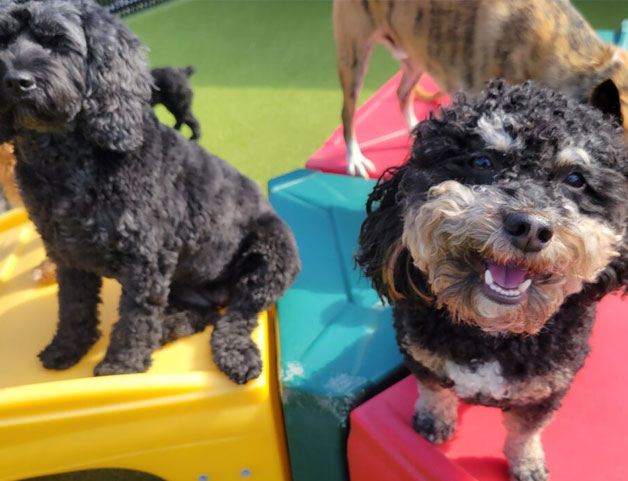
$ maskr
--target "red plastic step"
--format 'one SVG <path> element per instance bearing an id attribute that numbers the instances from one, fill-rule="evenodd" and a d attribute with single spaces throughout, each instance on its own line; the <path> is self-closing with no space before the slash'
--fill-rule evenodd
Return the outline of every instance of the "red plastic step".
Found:
<path id="1" fill-rule="evenodd" d="M 437 446 L 431 445 L 413 430 L 411 425 L 417 393 L 416 381 L 409 376 L 352 411 L 348 451 L 348 457 L 352 481 L 508 481 L 507 465 L 502 452 L 505 434 L 499 409 L 461 404 L 457 430 L 452 440 Z M 609 296 L 600 303 L 591 342 L 592 352 L 583 368 L 577 375 L 560 409 L 542 435 L 551 481 L 625 481 L 628 477 L 628 361 L 628 300 L 622 300 L 617 296 Z"/>
<path id="2" fill-rule="evenodd" d="M 402 164 L 408 158 L 412 140 L 399 107 L 396 95 L 396 90 L 401 76 L 400 72 L 393 77 L 381 88 L 361 107 L 357 110 L 355 120 L 356 134 L 363 154 L 375 163 L 377 170 L 371 174 L 371 178 L 377 178 L 389 167 Z M 346 174 L 346 153 L 342 131 L 342 126 L 338 126 L 319 150 L 313 154 L 306 164 L 306 168 L 341 174 Z M 433 102 L 414 101 L 415 112 L 419 121 L 425 118 L 441 104 L 447 104 L 450 100 L 449 96 L 444 96 Z M 436 92 L 440 89 L 436 84 L 427 74 L 421 78 L 420 85 L 427 92 Z M 342 107 L 339 103 L 338 113 Z"/>

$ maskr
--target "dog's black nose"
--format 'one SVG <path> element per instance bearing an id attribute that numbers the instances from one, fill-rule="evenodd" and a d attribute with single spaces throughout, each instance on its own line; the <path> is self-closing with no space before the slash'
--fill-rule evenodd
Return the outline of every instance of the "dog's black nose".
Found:
<path id="1" fill-rule="evenodd" d="M 514 212 L 506 215 L 504 222 L 504 229 L 509 236 L 513 245 L 524 252 L 538 252 L 548 245 L 553 235 L 553 231 L 550 222 L 546 219 L 540 216 L 528 214 L 520 212 Z"/>
<path id="2" fill-rule="evenodd" d="M 19 94 L 27 92 L 35 88 L 36 86 L 35 78 L 30 74 L 26 72 L 22 71 L 9 71 L 5 76 L 4 80 L 4 84 L 5 88 Z"/>

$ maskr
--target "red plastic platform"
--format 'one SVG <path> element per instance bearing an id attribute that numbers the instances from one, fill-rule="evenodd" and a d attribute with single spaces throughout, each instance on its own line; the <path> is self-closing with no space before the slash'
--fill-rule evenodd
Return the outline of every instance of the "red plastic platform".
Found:
<path id="1" fill-rule="evenodd" d="M 507 465 L 502 453 L 505 434 L 499 409 L 464 405 L 460 407 L 457 431 L 452 440 L 435 447 L 423 439 L 411 427 L 417 393 L 416 381 L 409 376 L 352 411 L 348 451 L 351 481 L 508 481 Z M 628 301 L 609 295 L 600 304 L 592 338 L 592 352 L 583 368 L 577 375 L 560 409 L 542 435 L 551 481 L 626 481 L 628 477 L 628 351 Z"/>
<path id="2" fill-rule="evenodd" d="M 389 167 L 402 164 L 408 157 L 412 141 L 398 104 L 396 90 L 401 76 L 400 72 L 393 77 L 357 110 L 355 118 L 356 135 L 363 154 L 374 162 L 377 168 L 376 172 L 370 174 L 372 178 L 377 178 Z M 341 125 L 335 129 L 331 136 L 323 145 L 306 163 L 307 168 L 333 173 L 346 174 L 346 153 Z M 447 104 L 451 99 L 447 96 L 441 96 L 434 102 L 423 102 L 415 99 L 414 105 L 416 115 L 419 122 L 425 118 L 441 104 Z M 419 83 L 426 92 L 436 92 L 440 89 L 428 75 L 424 75 Z M 341 104 L 338 109 L 340 113 Z"/>

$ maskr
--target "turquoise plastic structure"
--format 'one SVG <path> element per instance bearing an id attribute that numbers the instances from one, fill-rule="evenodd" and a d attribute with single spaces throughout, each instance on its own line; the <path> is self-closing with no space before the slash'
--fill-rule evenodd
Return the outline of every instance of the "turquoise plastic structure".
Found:
<path id="1" fill-rule="evenodd" d="M 616 44 L 624 49 L 628 49 L 628 18 L 622 21 L 619 30 L 596 30 L 597 34 L 606 42 Z"/>
<path id="2" fill-rule="evenodd" d="M 288 292 L 278 303 L 280 366 L 280 384 L 290 459 L 293 478 L 299 481 L 347 481 L 346 441 L 348 434 L 348 420 L 351 409 L 389 385 L 402 375 L 401 358 L 395 339 L 390 309 L 384 306 L 365 278 L 361 276 L 353 260 L 360 226 L 365 214 L 366 199 L 374 185 L 374 181 L 307 170 L 299 170 L 269 181 L 270 200 L 279 214 L 293 228 L 302 261 L 302 272 Z"/>

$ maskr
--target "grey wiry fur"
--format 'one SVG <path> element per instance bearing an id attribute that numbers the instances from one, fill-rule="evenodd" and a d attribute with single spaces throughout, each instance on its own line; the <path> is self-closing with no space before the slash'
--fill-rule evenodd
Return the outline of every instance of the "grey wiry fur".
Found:
<path id="1" fill-rule="evenodd" d="M 271 306 L 295 278 L 299 265 L 294 239 L 288 227 L 280 220 L 259 188 L 229 165 L 158 122 L 150 106 L 151 80 L 141 42 L 117 19 L 89 0 L 5 1 L 0 6 L 0 133 L 4 139 L 15 138 L 17 161 L 16 174 L 28 213 L 40 232 L 50 257 L 58 264 L 60 321 L 54 340 L 39 354 L 46 368 L 63 369 L 77 363 L 99 337 L 97 314 L 101 277 L 116 278 L 122 285 L 118 322 L 114 326 L 106 356 L 94 371 L 100 375 L 145 371 L 150 365 L 152 352 L 162 344 L 215 324 L 211 342 L 216 363 L 234 382 L 243 383 L 259 375 L 262 363 L 257 348 L 249 336 L 257 322 L 257 313 Z M 21 77 L 21 88 L 12 81 Z"/>

